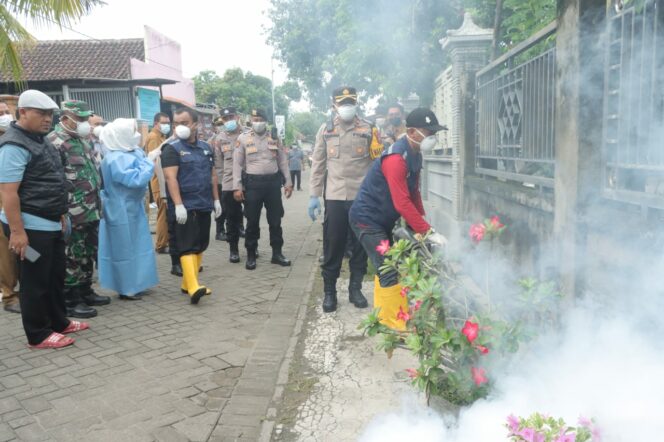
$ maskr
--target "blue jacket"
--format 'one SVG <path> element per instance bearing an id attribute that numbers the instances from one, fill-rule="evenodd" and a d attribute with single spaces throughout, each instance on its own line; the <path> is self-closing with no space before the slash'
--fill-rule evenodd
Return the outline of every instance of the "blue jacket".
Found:
<path id="1" fill-rule="evenodd" d="M 158 284 L 155 254 L 145 210 L 145 197 L 148 184 L 153 174 L 154 166 L 145 156 L 141 149 L 130 152 L 108 151 L 101 164 L 104 186 L 101 194 L 103 217 L 100 224 L 98 260 L 100 285 L 124 295 L 134 295 Z"/>
<path id="2" fill-rule="evenodd" d="M 379 161 L 374 161 L 362 184 L 349 213 L 350 221 L 381 229 L 389 233 L 393 229 L 396 222 L 401 216 L 394 206 L 388 184 L 381 167 L 383 159 L 391 155 L 400 155 L 406 160 L 408 171 L 408 187 L 412 196 L 416 191 L 422 166 L 422 155 L 412 150 L 406 138 L 402 137 L 383 152 Z"/>
<path id="3" fill-rule="evenodd" d="M 198 140 L 194 146 L 181 140 L 178 140 L 169 144 L 179 153 L 180 157 L 177 179 L 179 186 L 180 194 L 183 204 L 187 210 L 212 211 L 214 208 L 212 188 L 212 172 L 214 165 L 214 157 L 212 149 L 208 143 Z"/>

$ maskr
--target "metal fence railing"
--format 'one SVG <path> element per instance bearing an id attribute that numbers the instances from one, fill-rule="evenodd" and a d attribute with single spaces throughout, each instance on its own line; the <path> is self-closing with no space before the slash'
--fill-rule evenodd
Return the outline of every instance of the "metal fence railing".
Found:
<path id="1" fill-rule="evenodd" d="M 664 208 L 664 111 L 664 72 L 661 65 L 664 60 L 664 0 L 643 0 L 618 13 L 611 7 L 607 26 L 604 104 L 603 151 L 602 170 L 605 196 L 611 199 L 653 207 Z"/>
<path id="2" fill-rule="evenodd" d="M 70 89 L 70 95 L 71 99 L 86 101 L 94 111 L 108 121 L 112 121 L 117 118 L 133 118 L 135 115 L 135 109 L 134 100 L 131 88 L 121 88 L 110 88 Z"/>
<path id="3" fill-rule="evenodd" d="M 555 41 L 556 26 L 555 21 L 478 72 L 476 95 L 476 128 L 475 171 L 479 174 L 546 187 L 553 187 L 555 167 L 555 70 L 556 64 Z"/>

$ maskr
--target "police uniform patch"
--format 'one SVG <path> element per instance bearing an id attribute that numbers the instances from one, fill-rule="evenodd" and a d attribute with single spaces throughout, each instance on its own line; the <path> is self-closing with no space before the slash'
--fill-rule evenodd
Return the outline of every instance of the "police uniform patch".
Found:
<path id="1" fill-rule="evenodd" d="M 248 154 L 252 154 L 257 152 L 257 147 L 252 145 L 251 147 L 249 146 L 246 147 L 246 153 Z"/>

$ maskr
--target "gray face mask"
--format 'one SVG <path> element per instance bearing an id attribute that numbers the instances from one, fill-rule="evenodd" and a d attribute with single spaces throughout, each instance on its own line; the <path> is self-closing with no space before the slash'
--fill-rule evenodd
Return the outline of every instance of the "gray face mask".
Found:
<path id="1" fill-rule="evenodd" d="M 253 122 L 252 124 L 252 128 L 257 134 L 261 135 L 266 132 L 266 122 Z"/>

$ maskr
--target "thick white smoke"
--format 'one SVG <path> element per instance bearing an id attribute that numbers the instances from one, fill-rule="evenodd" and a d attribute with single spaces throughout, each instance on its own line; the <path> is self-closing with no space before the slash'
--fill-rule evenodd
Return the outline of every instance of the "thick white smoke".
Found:
<path id="1" fill-rule="evenodd" d="M 491 397 L 462 410 L 458 420 L 445 427 L 441 418 L 421 408 L 409 407 L 410 412 L 378 418 L 369 427 L 360 440 L 364 442 L 416 440 L 421 441 L 476 442 L 508 440 L 504 425 L 507 415 L 527 416 L 536 411 L 565 419 L 568 424 L 576 425 L 579 416 L 595 418 L 605 442 L 635 442 L 664 440 L 664 358 L 662 338 L 664 327 L 658 313 L 663 312 L 661 298 L 634 293 L 625 295 L 628 302 L 613 307 L 611 312 L 605 311 L 606 303 L 587 302 L 567 315 L 563 329 L 555 334 L 543 337 L 535 345 L 513 359 L 509 365 L 492 373 L 496 381 L 495 390 Z M 417 439 L 412 439 L 411 429 L 428 432 Z"/>

